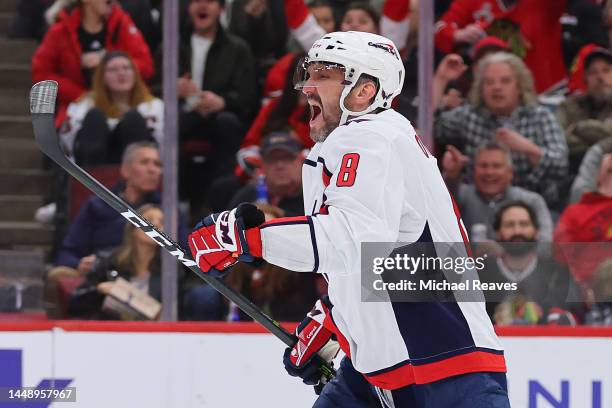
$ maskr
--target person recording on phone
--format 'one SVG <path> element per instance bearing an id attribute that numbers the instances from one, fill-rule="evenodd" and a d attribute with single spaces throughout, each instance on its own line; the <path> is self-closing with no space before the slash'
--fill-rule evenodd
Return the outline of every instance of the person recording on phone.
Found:
<path id="1" fill-rule="evenodd" d="M 560 202 L 560 190 L 568 169 L 568 149 L 562 128 L 553 114 L 537 103 L 532 74 L 520 58 L 505 52 L 498 52 L 486 56 L 479 62 L 467 103 L 449 111 L 438 113 L 435 123 L 435 131 L 437 140 L 440 145 L 453 145 L 471 160 L 479 146 L 486 142 L 493 141 L 504 145 L 510 150 L 514 168 L 514 185 L 534 191 L 542 195 L 550 208 Z M 472 178 L 471 166 L 466 166 L 467 179 Z"/>

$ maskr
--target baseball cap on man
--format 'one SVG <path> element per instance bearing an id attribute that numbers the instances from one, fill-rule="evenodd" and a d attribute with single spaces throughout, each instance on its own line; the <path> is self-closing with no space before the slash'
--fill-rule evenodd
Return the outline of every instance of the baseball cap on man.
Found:
<path id="1" fill-rule="evenodd" d="M 609 50 L 602 47 L 596 47 L 591 50 L 584 58 L 584 69 L 588 69 L 593 62 L 598 59 L 603 59 L 612 64 L 612 52 Z"/>
<path id="2" fill-rule="evenodd" d="M 262 143 L 261 148 L 261 156 L 265 159 L 267 155 L 274 150 L 281 150 L 289 152 L 293 154 L 299 153 L 302 149 L 298 141 L 294 138 L 287 132 L 277 131 L 279 132 L 273 132 L 266 136 Z"/>

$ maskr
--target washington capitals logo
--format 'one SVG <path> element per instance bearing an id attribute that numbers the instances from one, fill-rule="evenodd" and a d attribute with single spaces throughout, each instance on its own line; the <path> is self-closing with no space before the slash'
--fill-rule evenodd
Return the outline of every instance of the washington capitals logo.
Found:
<path id="1" fill-rule="evenodd" d="M 368 42 L 368 45 L 373 47 L 378 48 L 390 53 L 394 56 L 399 59 L 394 46 L 392 45 L 393 44 Z"/>

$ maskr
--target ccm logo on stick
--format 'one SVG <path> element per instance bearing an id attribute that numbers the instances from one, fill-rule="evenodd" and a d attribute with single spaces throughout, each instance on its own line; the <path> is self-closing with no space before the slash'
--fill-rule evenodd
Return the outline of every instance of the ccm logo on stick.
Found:
<path id="1" fill-rule="evenodd" d="M 197 266 L 197 265 L 194 261 L 185 258 L 185 253 L 179 248 L 157 231 L 150 226 L 137 214 L 129 210 L 120 213 L 123 217 L 136 227 L 140 229 L 147 235 L 158 243 L 162 247 L 168 250 L 170 254 L 177 258 L 181 263 L 188 267 Z"/>

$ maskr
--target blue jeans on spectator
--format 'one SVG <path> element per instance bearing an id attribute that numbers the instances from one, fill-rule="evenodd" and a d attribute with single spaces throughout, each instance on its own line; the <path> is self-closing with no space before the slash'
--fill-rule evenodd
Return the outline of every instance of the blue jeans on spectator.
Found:
<path id="1" fill-rule="evenodd" d="M 183 320 L 212 321 L 224 320 L 225 310 L 221 296 L 215 289 L 207 284 L 202 284 L 187 291 L 184 296 L 184 315 Z"/>
<path id="2" fill-rule="evenodd" d="M 361 374 L 355 370 L 350 360 L 345 357 L 342 361 L 336 377 L 326 385 L 312 408 L 369 408 L 373 407 L 418 408 L 510 408 L 507 392 L 506 377 L 504 373 L 470 373 L 448 378 L 427 384 L 412 385 L 392 391 L 382 391 L 369 384 Z"/>

